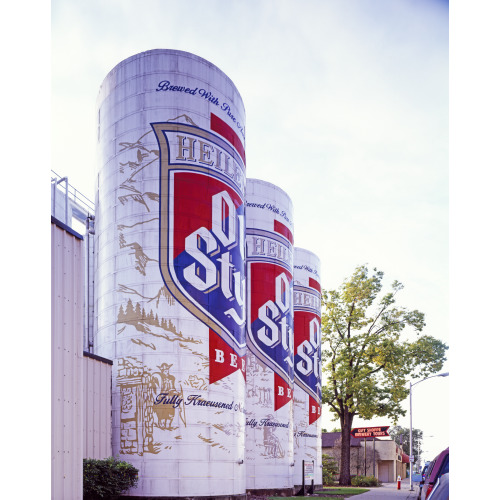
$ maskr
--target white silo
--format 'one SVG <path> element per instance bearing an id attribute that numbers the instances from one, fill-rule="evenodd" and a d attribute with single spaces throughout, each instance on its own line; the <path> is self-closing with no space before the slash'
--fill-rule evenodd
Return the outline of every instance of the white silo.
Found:
<path id="1" fill-rule="evenodd" d="M 95 353 L 113 360 L 112 453 L 139 468 L 139 486 L 129 493 L 135 496 L 187 497 L 245 494 L 244 438 L 245 338 L 244 198 L 245 194 L 245 112 L 241 97 L 231 80 L 213 64 L 192 54 L 174 50 L 152 50 L 129 57 L 112 69 L 103 82 L 98 96 L 98 135 L 99 163 L 96 211 L 96 320 Z"/>
<path id="2" fill-rule="evenodd" d="M 321 411 L 321 302 L 320 260 L 315 254 L 305 249 L 295 247 L 294 252 L 294 336 L 295 354 L 294 363 L 295 367 L 294 380 L 294 454 L 295 458 L 294 477 L 294 485 L 299 488 L 303 483 L 304 465 L 309 465 L 309 472 L 312 464 L 314 474 L 314 487 L 321 486 L 322 480 Z M 309 478 L 305 482 L 309 488 L 312 478 Z"/>
<path id="3" fill-rule="evenodd" d="M 253 493 L 291 494 L 293 490 L 293 442 L 292 438 L 293 356 L 293 207 L 289 196 L 277 186 L 260 180 L 248 179 L 246 205 L 247 293 L 247 353 L 246 440 L 247 490 Z"/>

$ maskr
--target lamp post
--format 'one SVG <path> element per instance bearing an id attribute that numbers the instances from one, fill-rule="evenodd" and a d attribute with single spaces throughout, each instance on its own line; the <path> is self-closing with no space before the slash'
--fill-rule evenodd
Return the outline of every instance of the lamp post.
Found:
<path id="1" fill-rule="evenodd" d="M 410 380 L 410 491 L 414 491 L 413 486 L 413 481 L 412 477 L 413 473 L 413 466 L 415 458 L 413 454 L 413 448 L 412 425 L 412 388 L 419 383 L 434 377 L 445 377 L 449 376 L 449 372 L 444 372 L 444 373 L 433 375 L 420 380 L 412 384 Z"/>

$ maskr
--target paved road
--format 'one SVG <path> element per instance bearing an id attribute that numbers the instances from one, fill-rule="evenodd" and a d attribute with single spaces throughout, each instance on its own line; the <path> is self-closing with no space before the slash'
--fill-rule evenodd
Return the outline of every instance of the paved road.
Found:
<path id="1" fill-rule="evenodd" d="M 397 483 L 382 483 L 382 486 L 375 488 L 370 488 L 370 492 L 364 493 L 351 498 L 358 500 L 366 500 L 379 499 L 377 500 L 398 498 L 401 500 L 417 499 L 419 491 L 419 483 L 413 483 L 414 491 L 410 491 L 410 479 L 408 478 L 401 481 L 401 489 L 397 490 Z"/>

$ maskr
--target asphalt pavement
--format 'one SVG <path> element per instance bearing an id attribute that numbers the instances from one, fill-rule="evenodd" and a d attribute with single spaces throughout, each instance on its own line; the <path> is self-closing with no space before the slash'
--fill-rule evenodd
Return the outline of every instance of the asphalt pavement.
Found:
<path id="1" fill-rule="evenodd" d="M 399 498 L 401 500 L 417 499 L 419 492 L 419 484 L 414 482 L 413 487 L 414 491 L 410 491 L 410 479 L 406 478 L 401 481 L 401 489 L 397 490 L 397 482 L 393 483 L 382 483 L 381 487 L 370 488 L 370 491 L 351 498 L 363 500 L 369 500 L 376 499 L 380 500 L 385 499 Z"/>

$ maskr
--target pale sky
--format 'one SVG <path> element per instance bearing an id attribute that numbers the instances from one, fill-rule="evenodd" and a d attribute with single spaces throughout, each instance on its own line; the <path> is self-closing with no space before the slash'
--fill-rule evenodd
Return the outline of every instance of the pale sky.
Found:
<path id="1" fill-rule="evenodd" d="M 314 251 L 321 259 L 323 288 L 336 289 L 358 264 L 367 264 L 385 272 L 387 285 L 396 279 L 405 285 L 400 304 L 426 313 L 426 333 L 449 343 L 448 224 L 448 2 L 436 0 L 314 0 L 307 2 L 292 0 L 213 1 L 127 0 L 52 1 L 52 168 L 88 197 L 93 199 L 96 138 L 95 103 L 100 84 L 111 69 L 122 60 L 138 52 L 158 48 L 179 49 L 197 54 L 215 64 L 231 78 L 242 96 L 246 111 L 247 176 L 272 182 L 286 191 L 294 201 L 295 245 Z M 424 431 L 424 457 L 430 459 L 449 444 L 448 379 L 438 378 L 416 386 L 413 401 L 413 424 Z M 355 419 L 353 426 L 391 424 L 386 418 L 365 422 Z M 439 417 L 429 418 L 429 402 L 440 406 Z M 409 428 L 409 414 L 398 423 Z M 324 419 L 323 427 L 339 426 Z"/>

